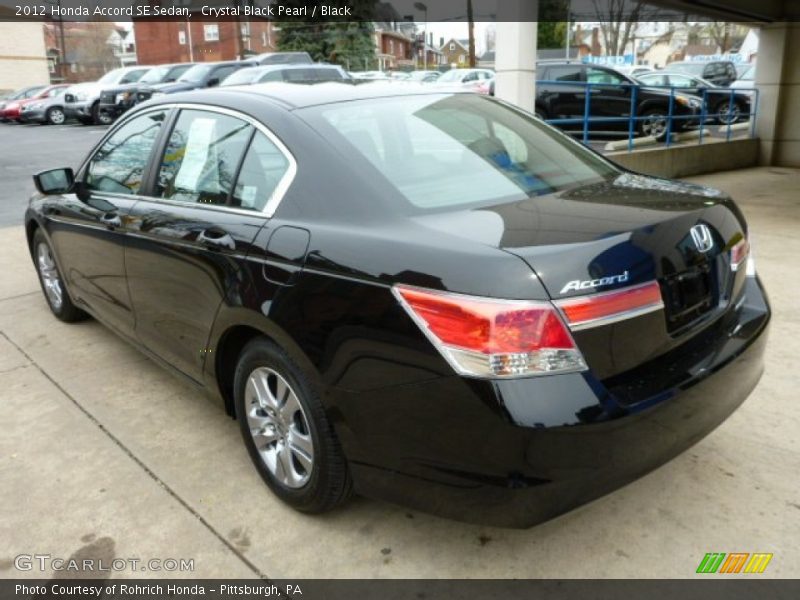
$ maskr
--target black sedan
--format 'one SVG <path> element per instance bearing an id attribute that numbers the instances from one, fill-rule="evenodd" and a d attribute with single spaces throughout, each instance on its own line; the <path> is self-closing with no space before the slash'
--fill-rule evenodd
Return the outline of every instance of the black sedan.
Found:
<path id="1" fill-rule="evenodd" d="M 240 425 L 245 444 L 260 475 L 277 496 L 301 511 L 320 512 L 336 507 L 354 491 L 449 517 L 507 526 L 529 526 L 611 491 L 672 458 L 714 429 L 742 403 L 760 379 L 770 308 L 750 257 L 745 219 L 732 200 L 714 189 L 634 174 L 604 159 L 532 116 L 488 97 L 410 86 L 323 84 L 315 86 L 272 84 L 169 95 L 136 107 L 113 126 L 74 174 L 69 168 L 40 173 L 25 218 L 28 242 L 47 302 L 56 318 L 73 322 L 91 315 L 194 386 L 212 395 Z"/>
<path id="2" fill-rule="evenodd" d="M 749 118 L 751 103 L 750 92 L 738 92 L 729 87 L 719 86 L 698 77 L 693 77 L 682 73 L 663 71 L 656 71 L 635 76 L 637 80 L 649 86 L 658 86 L 664 88 L 675 88 L 700 97 L 704 97 L 707 108 L 707 115 L 720 124 L 736 123 L 740 120 Z"/>

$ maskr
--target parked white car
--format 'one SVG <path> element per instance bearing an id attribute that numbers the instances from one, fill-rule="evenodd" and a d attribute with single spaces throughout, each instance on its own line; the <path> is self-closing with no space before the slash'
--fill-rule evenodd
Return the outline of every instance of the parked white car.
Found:
<path id="1" fill-rule="evenodd" d="M 470 88 L 477 88 L 483 83 L 494 78 L 495 72 L 489 69 L 451 69 L 440 76 L 436 81 L 431 83 L 431 85 L 451 88 L 455 87 Z"/>

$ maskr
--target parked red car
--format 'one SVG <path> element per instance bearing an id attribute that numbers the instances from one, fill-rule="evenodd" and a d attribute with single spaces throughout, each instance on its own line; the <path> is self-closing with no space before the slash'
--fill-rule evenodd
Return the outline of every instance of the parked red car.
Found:
<path id="1" fill-rule="evenodd" d="M 69 85 L 65 84 L 58 84 L 44 87 L 37 93 L 29 98 L 22 98 L 7 102 L 0 110 L 0 120 L 6 120 L 21 121 L 21 109 L 23 105 L 56 95 Z"/>

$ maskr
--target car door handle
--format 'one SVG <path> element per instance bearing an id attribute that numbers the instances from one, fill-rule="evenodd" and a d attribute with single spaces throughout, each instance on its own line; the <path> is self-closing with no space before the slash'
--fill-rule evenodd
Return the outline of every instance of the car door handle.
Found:
<path id="1" fill-rule="evenodd" d="M 197 242 L 202 244 L 210 248 L 235 250 L 236 246 L 233 237 L 228 233 L 224 231 L 216 229 L 207 229 L 200 232 L 197 237 Z"/>
<path id="2" fill-rule="evenodd" d="M 120 216 L 115 212 L 108 212 L 101 215 L 100 220 L 103 224 L 110 228 L 116 228 L 121 227 L 122 223 Z"/>

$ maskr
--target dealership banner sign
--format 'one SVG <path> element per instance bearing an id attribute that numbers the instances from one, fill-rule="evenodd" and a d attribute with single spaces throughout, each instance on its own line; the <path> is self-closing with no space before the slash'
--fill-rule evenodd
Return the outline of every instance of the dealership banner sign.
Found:
<path id="1" fill-rule="evenodd" d="M 390 579 L 372 580 L 324 579 L 314 580 L 224 579 L 210 580 L 152 579 L 144 580 L 124 579 L 0 580 L 0 598 L 79 600 L 95 598 L 126 600 L 208 599 L 213 600 L 281 598 L 287 600 L 456 600 L 479 598 L 510 600 L 536 598 L 580 600 L 618 600 L 622 598 L 646 598 L 650 600 L 671 600 L 678 597 L 682 600 L 748 600 L 759 597 L 768 597 L 772 600 L 794 599 L 800 596 L 800 580 L 698 578 L 690 580 L 461 580 Z"/>

